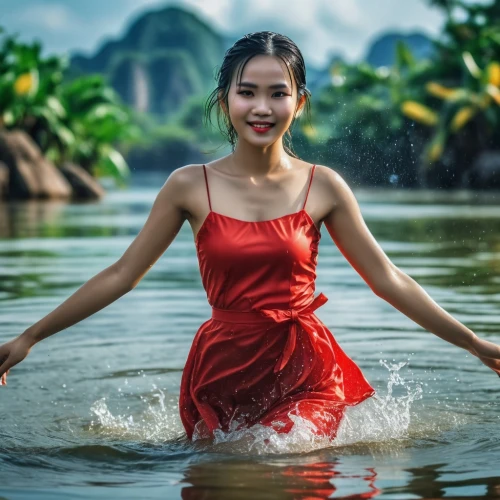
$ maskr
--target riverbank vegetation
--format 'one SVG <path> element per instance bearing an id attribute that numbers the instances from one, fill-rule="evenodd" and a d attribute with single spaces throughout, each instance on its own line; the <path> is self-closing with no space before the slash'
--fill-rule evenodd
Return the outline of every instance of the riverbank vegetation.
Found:
<path id="1" fill-rule="evenodd" d="M 500 187 L 500 2 L 465 2 L 458 0 L 430 0 L 431 5 L 442 10 L 446 20 L 429 56 L 417 58 L 403 41 L 396 42 L 393 65 L 376 67 L 364 62 L 350 64 L 338 59 L 327 69 L 327 83 L 315 90 L 312 101 L 312 122 L 300 118 L 293 128 L 293 146 L 298 155 L 333 166 L 356 185 L 405 187 L 472 188 Z M 92 68 L 93 60 L 80 57 L 78 71 L 62 56 L 43 57 L 40 42 L 23 43 L 3 31 L 0 49 L 0 160 L 9 165 L 0 170 L 0 194 L 10 171 L 9 187 L 17 176 L 2 151 L 9 147 L 5 134 L 15 131 L 25 134 L 42 155 L 69 178 L 62 166 L 75 165 L 93 177 L 111 176 L 123 184 L 129 176 L 131 169 L 162 169 L 167 172 L 180 165 L 209 159 L 228 150 L 217 130 L 205 127 L 202 121 L 205 92 L 186 96 L 171 113 L 160 114 L 142 109 L 154 94 L 148 86 L 159 79 L 150 60 L 144 68 L 136 53 L 128 51 L 127 75 L 141 75 L 141 88 L 133 83 L 114 89 L 112 82 L 117 80 L 98 73 L 84 74 L 85 67 Z M 202 22 L 190 14 L 183 15 L 180 8 L 169 7 L 160 13 L 166 19 L 177 17 L 170 29 Z M 166 76 L 165 99 L 174 99 L 173 91 L 180 86 L 179 76 L 170 81 Z M 138 20 L 132 31 L 142 41 L 151 25 Z M 210 34 L 214 52 L 221 48 L 213 29 Z M 183 64 L 194 64 L 190 45 Z M 124 88 L 136 101 L 125 104 Z M 125 38 L 129 48 L 138 43 L 127 34 Z M 124 63 L 123 46 L 117 60 Z M 185 68 L 183 79 L 194 73 Z M 162 52 L 160 57 L 170 61 L 170 55 Z M 111 58 L 111 45 L 107 49 L 107 58 Z M 156 12 L 156 30 L 160 18 Z"/>

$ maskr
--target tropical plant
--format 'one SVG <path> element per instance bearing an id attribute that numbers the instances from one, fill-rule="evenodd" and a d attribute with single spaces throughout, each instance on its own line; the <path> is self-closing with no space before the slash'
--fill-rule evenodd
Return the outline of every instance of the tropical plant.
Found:
<path id="1" fill-rule="evenodd" d="M 432 127 L 434 131 L 433 137 L 424 151 L 424 158 L 430 166 L 441 158 L 445 149 L 447 141 L 452 134 L 457 134 L 478 115 L 482 115 L 481 123 L 482 127 L 481 133 L 486 140 L 497 132 L 500 121 L 500 63 L 492 60 L 484 70 L 480 69 L 469 52 L 464 52 L 463 57 L 464 65 L 472 76 L 477 80 L 470 88 L 465 87 L 447 87 L 435 81 L 430 81 L 424 86 L 429 95 L 443 102 L 440 111 L 434 111 L 424 104 L 414 101 L 405 101 L 401 107 L 403 114 L 426 126 Z"/>
<path id="2" fill-rule="evenodd" d="M 394 183 L 407 185 L 426 184 L 430 166 L 440 164 L 434 177 L 438 185 L 451 186 L 461 182 L 461 174 L 471 167 L 476 156 L 486 148 L 498 148 L 500 141 L 500 1 L 496 0 L 488 4 L 468 3 L 457 0 L 431 0 L 431 4 L 445 10 L 446 18 L 442 34 L 434 41 L 435 49 L 429 60 L 416 61 L 404 43 L 397 44 L 395 64 L 391 67 L 375 68 L 366 63 L 352 64 L 337 61 L 331 68 L 331 84 L 323 89 L 313 102 L 315 122 L 312 126 L 303 123 L 302 133 L 308 144 L 320 151 L 326 160 L 343 165 L 351 178 L 370 184 Z"/>
<path id="3" fill-rule="evenodd" d="M 314 125 L 302 124 L 302 132 L 315 147 L 323 149 L 326 159 L 334 163 L 348 165 L 351 179 L 370 184 L 402 184 L 407 186 L 416 184 L 412 163 L 412 159 L 416 154 L 413 147 L 413 133 L 407 119 L 400 112 L 401 104 L 406 100 L 419 98 L 422 93 L 421 84 L 428 76 L 432 69 L 430 62 L 425 60 L 418 61 L 414 59 L 407 45 L 403 42 L 398 42 L 396 49 L 396 57 L 394 66 L 375 68 L 364 62 L 354 65 L 338 61 L 331 68 L 331 85 L 324 88 L 314 102 Z"/>
<path id="4" fill-rule="evenodd" d="M 99 75 L 90 75 L 81 77 L 63 85 L 60 90 L 61 100 L 67 112 L 66 122 L 69 129 L 73 131 L 74 139 L 61 154 L 69 157 L 76 163 L 91 171 L 98 176 L 109 176 L 124 180 L 130 173 L 127 164 L 122 155 L 113 145 L 137 139 L 140 129 L 131 123 L 132 118 L 129 110 L 121 104 L 117 95 L 114 90 L 107 86 L 103 77 Z M 53 149 L 53 154 L 57 157 L 58 151 Z"/>
<path id="5" fill-rule="evenodd" d="M 104 78 L 99 76 L 82 77 L 70 82 L 64 82 L 64 75 L 69 62 L 65 56 L 43 57 L 41 44 L 37 41 L 30 44 L 19 42 L 16 36 L 4 35 L 0 45 L 0 128 L 23 130 L 31 136 L 46 156 L 57 164 L 69 161 L 79 164 L 96 176 L 111 176 L 121 183 L 129 174 L 128 166 L 115 146 L 117 142 L 130 140 L 138 135 L 138 130 L 133 124 L 131 112 L 120 103 L 118 96 L 105 82 Z M 5 34 L 4 30 L 0 27 L 0 34 Z"/>
<path id="6" fill-rule="evenodd" d="M 476 3 L 471 4 L 457 0 L 431 0 L 430 3 L 443 9 L 446 14 L 446 20 L 443 30 L 443 35 L 435 42 L 437 49 L 434 64 L 435 68 L 433 77 L 426 82 L 424 86 L 426 93 L 419 102 L 408 100 L 401 105 L 402 113 L 432 130 L 432 135 L 423 152 L 421 165 L 429 167 L 442 160 L 447 148 L 459 149 L 468 141 L 468 148 L 476 154 L 495 143 L 500 143 L 499 127 L 500 123 L 500 4 L 497 0 L 488 4 Z M 467 162 L 462 169 L 467 168 L 471 159 L 455 153 L 455 163 Z M 465 135 L 468 131 L 467 140 L 452 140 L 456 136 Z"/>

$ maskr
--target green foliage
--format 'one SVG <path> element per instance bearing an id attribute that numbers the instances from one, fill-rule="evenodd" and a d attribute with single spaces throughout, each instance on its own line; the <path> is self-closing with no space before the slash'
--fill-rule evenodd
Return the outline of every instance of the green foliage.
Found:
<path id="1" fill-rule="evenodd" d="M 416 61 L 404 43 L 398 43 L 396 62 L 392 67 L 375 68 L 365 62 L 353 65 L 338 61 L 331 69 L 331 85 L 323 88 L 313 101 L 313 113 L 314 120 L 312 130 L 306 124 L 302 128 L 306 136 L 328 163 L 334 163 L 341 171 L 344 167 L 351 180 L 369 184 L 389 184 L 392 174 L 398 174 L 405 185 L 413 183 L 410 170 L 414 168 L 411 162 L 412 139 L 403 132 L 408 123 L 400 110 L 401 105 L 405 100 L 418 98 L 423 92 L 420 83 L 432 68 L 428 61 Z"/>
<path id="2" fill-rule="evenodd" d="M 457 149 L 460 143 L 451 136 L 469 132 L 468 142 L 475 136 L 476 144 L 471 146 L 477 153 L 487 144 L 500 142 L 498 130 L 500 119 L 500 3 L 496 1 L 486 4 L 471 4 L 455 0 L 431 1 L 431 3 L 445 9 L 447 17 L 442 36 L 436 43 L 439 49 L 435 64 L 438 69 L 433 76 L 433 80 L 426 82 L 426 95 L 422 96 L 421 100 L 439 111 L 439 121 L 434 128 L 433 134 L 423 152 L 421 160 L 423 166 L 428 168 L 442 159 L 448 148 Z"/>
<path id="3" fill-rule="evenodd" d="M 500 145 L 500 2 L 496 1 L 488 5 L 445 0 L 430 2 L 445 10 L 447 18 L 442 35 L 435 41 L 436 51 L 431 60 L 416 61 L 408 47 L 401 41 L 396 48 L 396 63 L 391 67 L 375 68 L 364 62 L 357 64 L 335 63 L 331 69 L 331 84 L 322 89 L 313 101 L 314 126 L 303 125 L 302 131 L 308 142 L 328 160 L 348 166 L 351 178 L 372 184 L 390 182 L 391 173 L 397 173 L 410 185 L 418 183 L 418 176 L 437 163 L 464 170 L 472 163 L 473 155 L 492 144 Z"/>
<path id="4" fill-rule="evenodd" d="M 146 15 L 135 24 L 117 47 L 105 49 L 92 60 L 78 59 L 85 73 L 93 63 L 107 77 L 94 75 L 68 80 L 68 61 L 62 57 L 42 58 L 40 44 L 22 44 L 12 37 L 4 37 L 0 50 L 0 127 L 23 129 L 33 137 L 46 155 L 57 163 L 69 160 L 82 165 L 96 175 L 110 175 L 123 180 L 129 174 L 125 157 L 135 150 L 140 161 L 147 162 L 153 157 L 159 164 L 195 151 L 216 151 L 217 146 L 225 146 L 224 139 L 217 129 L 204 126 L 203 119 L 207 87 L 222 50 L 220 39 L 215 33 L 203 31 L 196 19 L 178 9 L 167 10 Z M 376 68 L 364 62 L 357 64 L 337 62 L 330 68 L 331 83 L 317 92 L 312 102 L 313 124 L 298 120 L 294 130 L 294 148 L 299 142 L 299 152 L 345 168 L 352 179 L 367 184 L 389 184 L 396 173 L 400 184 L 408 186 L 418 184 L 418 177 L 431 166 L 441 166 L 443 172 L 468 168 L 476 154 L 485 148 L 500 144 L 500 2 L 472 3 L 455 0 L 428 0 L 431 5 L 444 10 L 446 18 L 442 33 L 434 42 L 436 49 L 431 60 L 416 60 L 406 44 L 398 42 L 394 66 Z M 139 113 L 124 107 L 119 95 L 132 102 L 131 76 L 138 69 L 143 71 L 144 81 L 156 114 Z"/>
<path id="5" fill-rule="evenodd" d="M 95 175 L 109 175 L 121 182 L 129 175 L 127 164 L 113 144 L 128 142 L 138 135 L 138 128 L 133 125 L 131 113 L 120 101 L 116 93 L 106 84 L 101 76 L 85 76 L 68 83 L 64 82 L 64 74 L 68 66 L 67 57 L 54 56 L 45 58 L 41 56 L 41 46 L 39 42 L 28 44 L 17 41 L 17 37 L 4 35 L 0 47 L 0 127 L 23 130 L 33 138 L 46 156 L 57 164 L 68 161 L 81 165 Z"/>

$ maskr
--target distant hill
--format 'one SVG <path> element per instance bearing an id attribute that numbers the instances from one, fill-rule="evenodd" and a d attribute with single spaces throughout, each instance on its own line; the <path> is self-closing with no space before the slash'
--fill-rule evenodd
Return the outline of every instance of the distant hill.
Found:
<path id="1" fill-rule="evenodd" d="M 366 57 L 363 60 L 376 67 L 385 66 L 390 66 L 395 62 L 396 46 L 398 41 L 404 41 L 408 46 L 414 56 L 417 60 L 428 58 L 432 56 L 434 48 L 432 40 L 422 34 L 416 33 L 407 35 L 396 33 L 385 33 L 376 38 L 368 48 Z M 340 55 L 334 54 L 325 68 L 319 69 L 315 68 L 307 69 L 308 79 L 307 87 L 314 93 L 321 88 L 331 83 L 331 77 L 329 69 L 334 62 L 343 59 Z"/>
<path id="2" fill-rule="evenodd" d="M 166 116 L 178 110 L 189 96 L 207 92 L 213 88 L 215 67 L 222 61 L 227 41 L 192 12 L 173 6 L 169 6 L 160 10 L 148 12 L 136 20 L 121 39 L 109 41 L 102 46 L 95 55 L 89 57 L 77 53 L 71 58 L 70 77 L 84 74 L 99 73 L 106 75 L 109 83 L 131 107 L 160 116 Z"/>
<path id="3" fill-rule="evenodd" d="M 242 35 L 236 36 L 219 34 L 194 13 L 176 6 L 168 6 L 159 10 L 146 12 L 133 22 L 121 39 L 109 40 L 93 55 L 74 54 L 71 60 L 69 77 L 92 73 L 104 74 L 110 84 L 128 105 L 135 109 L 165 118 L 179 110 L 190 96 L 208 93 L 215 85 L 215 71 L 222 61 L 225 51 Z M 402 40 L 406 42 L 417 59 L 428 57 L 433 53 L 432 41 L 424 35 L 417 33 L 406 35 L 395 33 L 386 33 L 375 39 L 368 49 L 365 60 L 375 66 L 390 65 L 394 62 L 396 42 Z M 332 55 L 330 63 L 324 68 L 307 67 L 307 86 L 313 93 L 330 82 L 329 66 L 334 60 L 341 59 L 339 55 Z"/>
<path id="4" fill-rule="evenodd" d="M 431 57 L 433 53 L 434 49 L 432 42 L 428 37 L 420 33 L 415 33 L 406 35 L 398 33 L 386 33 L 376 38 L 370 45 L 368 49 L 367 54 L 364 60 L 373 66 L 377 67 L 382 66 L 390 66 L 395 62 L 396 52 L 396 46 L 398 41 L 403 41 L 409 48 L 414 56 L 417 60 Z"/>

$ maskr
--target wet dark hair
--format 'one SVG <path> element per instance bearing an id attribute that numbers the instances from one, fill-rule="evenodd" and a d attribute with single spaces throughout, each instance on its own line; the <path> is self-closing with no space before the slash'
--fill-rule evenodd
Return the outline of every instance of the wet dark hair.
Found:
<path id="1" fill-rule="evenodd" d="M 310 103 L 311 93 L 306 87 L 306 72 L 304 60 L 301 52 L 295 43 L 289 38 L 283 35 L 268 31 L 261 31 L 247 34 L 235 42 L 233 46 L 226 51 L 222 64 L 216 73 L 217 86 L 208 96 L 205 106 L 205 124 L 212 124 L 211 117 L 212 110 L 215 106 L 217 113 L 217 124 L 220 131 L 228 140 L 234 150 L 237 138 L 237 134 L 231 122 L 229 115 L 225 113 L 220 104 L 219 98 L 221 97 L 229 110 L 228 95 L 234 71 L 238 70 L 236 82 L 240 84 L 243 71 L 248 61 L 258 55 L 266 55 L 278 57 L 285 63 L 291 80 L 290 68 L 297 87 L 298 99 L 305 95 L 306 99 L 304 107 L 308 115 L 310 111 Z M 291 131 L 296 119 L 296 110 L 293 119 L 285 137 L 288 141 L 288 145 L 284 144 L 285 151 L 291 155 L 297 157 L 292 147 L 291 140 Z"/>

